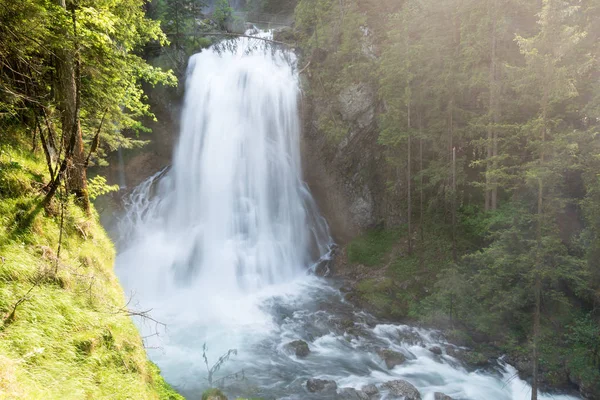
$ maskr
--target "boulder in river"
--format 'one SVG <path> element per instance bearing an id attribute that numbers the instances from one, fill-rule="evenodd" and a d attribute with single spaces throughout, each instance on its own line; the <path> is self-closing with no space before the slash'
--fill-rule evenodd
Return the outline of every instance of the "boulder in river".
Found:
<path id="1" fill-rule="evenodd" d="M 306 386 L 307 390 L 312 393 L 329 393 L 336 392 L 337 388 L 336 382 L 331 380 L 325 380 L 313 378 L 307 380 Z"/>
<path id="2" fill-rule="evenodd" d="M 326 277 L 330 275 L 331 271 L 331 269 L 332 259 L 323 259 L 318 262 L 314 269 L 315 276 L 316 275 L 320 277 Z"/>
<path id="3" fill-rule="evenodd" d="M 424 345 L 422 337 L 419 334 L 414 328 L 406 327 L 399 330 L 398 333 L 398 338 L 401 343 L 405 343 L 414 346 L 418 345 L 419 347 Z"/>
<path id="4" fill-rule="evenodd" d="M 296 340 L 287 344 L 286 347 L 294 352 L 297 357 L 302 358 L 307 356 L 310 352 L 309 346 L 308 345 L 305 341 L 301 340 Z"/>
<path id="5" fill-rule="evenodd" d="M 382 396 L 380 396 L 378 388 L 373 384 L 368 384 L 370 385 L 363 386 L 361 390 L 364 393 L 370 398 L 368 399 L 378 399 Z"/>
<path id="6" fill-rule="evenodd" d="M 442 349 L 438 346 L 434 346 L 429 349 L 433 354 L 440 355 L 442 354 Z"/>
<path id="7" fill-rule="evenodd" d="M 421 400 L 421 396 L 417 388 L 410 383 L 404 380 L 393 380 L 395 381 L 390 381 L 383 384 L 382 387 L 389 390 L 391 397 L 387 398 L 401 398 L 405 400 Z"/>
<path id="8" fill-rule="evenodd" d="M 464 355 L 465 351 L 462 349 L 451 345 L 446 347 L 446 349 L 447 355 L 455 358 L 461 361 L 464 359 Z"/>
<path id="9" fill-rule="evenodd" d="M 434 400 L 453 400 L 451 397 L 443 393 L 439 392 L 435 392 L 434 395 Z"/>
<path id="10" fill-rule="evenodd" d="M 370 400 L 370 398 L 367 394 L 362 391 L 359 391 L 353 388 L 342 388 L 338 393 L 337 399 L 342 400 Z"/>
<path id="11" fill-rule="evenodd" d="M 406 357 L 401 353 L 391 350 L 384 349 L 377 352 L 379 356 L 383 359 L 388 369 L 392 369 L 396 366 L 402 364 L 406 361 Z"/>

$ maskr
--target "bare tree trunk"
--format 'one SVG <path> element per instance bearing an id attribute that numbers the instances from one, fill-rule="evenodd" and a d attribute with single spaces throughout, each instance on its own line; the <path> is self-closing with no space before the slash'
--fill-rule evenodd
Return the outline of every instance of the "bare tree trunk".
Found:
<path id="1" fill-rule="evenodd" d="M 456 264 L 457 260 L 456 225 L 456 208 L 457 206 L 456 195 L 456 150 L 454 147 L 452 150 L 452 250 L 453 260 Z"/>
<path id="2" fill-rule="evenodd" d="M 492 158 L 493 156 L 492 169 L 497 170 L 498 140 L 497 124 L 499 123 L 499 103 L 499 90 L 498 73 L 497 50 L 497 19 L 496 15 L 498 8 L 498 0 L 494 0 L 493 5 L 493 10 L 492 19 L 493 23 L 492 32 L 491 57 L 491 63 L 490 74 L 491 76 L 490 105 L 492 116 L 493 128 L 492 139 Z M 497 210 L 497 197 L 498 185 L 497 178 L 492 177 L 491 182 L 492 186 L 491 193 L 491 202 L 490 206 L 492 210 Z"/>
<path id="3" fill-rule="evenodd" d="M 408 254 L 411 255 L 412 253 L 412 198 L 411 177 L 412 179 L 411 162 L 412 162 L 411 157 L 412 146 L 410 133 L 409 132 L 408 141 L 408 161 L 407 159 L 408 166 L 407 173 L 408 195 L 407 201 L 408 203 L 407 211 L 408 217 Z"/>
<path id="4" fill-rule="evenodd" d="M 535 308 L 534 312 L 532 354 L 533 361 L 532 372 L 532 391 L 531 400 L 537 400 L 538 396 L 539 366 L 539 342 L 540 330 L 541 308 L 541 299 L 542 281 L 541 272 L 543 260 L 542 250 L 543 216 L 543 201 L 544 185 L 543 176 L 538 176 L 537 234 L 537 248 L 536 261 L 534 275 Z M 543 167 L 545 160 L 545 143 L 547 132 L 547 128 L 548 88 L 545 88 L 542 103 L 542 119 L 540 157 L 540 167 Z"/>
<path id="5" fill-rule="evenodd" d="M 489 211 L 491 208 L 491 177 L 490 179 L 491 171 L 490 173 L 491 167 L 491 160 L 493 152 L 492 151 L 492 139 L 493 135 L 491 127 L 492 126 L 488 126 L 487 139 L 487 153 L 486 168 L 485 181 L 486 179 L 485 186 L 485 211 Z"/>
<path id="6" fill-rule="evenodd" d="M 411 187 L 412 175 L 411 167 L 412 159 L 411 160 L 412 145 L 411 141 L 412 141 L 410 129 L 411 129 L 411 100 L 409 95 L 408 104 L 408 108 L 407 113 L 408 117 L 407 122 L 408 133 L 407 154 L 407 209 L 408 231 L 408 254 L 411 255 L 412 253 L 412 185 Z"/>
<path id="7" fill-rule="evenodd" d="M 405 52 L 406 60 L 405 60 L 407 72 L 407 86 L 406 90 L 407 104 L 407 132 L 408 136 L 407 143 L 407 203 L 408 241 L 408 255 L 412 255 L 412 174 L 411 165 L 412 161 L 411 157 L 412 147 L 411 120 L 411 116 L 412 96 L 411 87 L 410 70 L 411 66 L 410 59 L 410 41 L 408 28 L 406 24 L 405 31 Z"/>
<path id="8" fill-rule="evenodd" d="M 531 400 L 537 400 L 538 398 L 539 353 L 538 345 L 539 346 L 541 302 L 541 280 L 538 272 L 535 278 L 535 285 L 534 289 L 535 293 L 535 306 L 533 330 L 533 343 L 532 356 L 533 360 L 532 375 L 533 373 L 531 386 L 532 388 Z"/>
<path id="9" fill-rule="evenodd" d="M 54 177 L 54 172 L 52 164 L 52 157 L 50 151 L 50 146 L 44 135 L 37 113 L 36 112 L 35 117 L 36 127 L 39 132 L 41 142 L 44 153 L 46 159 L 47 165 L 49 171 L 50 177 Z M 49 132 L 49 137 L 51 134 Z"/>
<path id="10" fill-rule="evenodd" d="M 420 205 L 419 203 L 420 211 L 420 229 L 421 249 L 424 250 L 424 197 L 423 182 L 424 184 L 423 175 L 423 148 L 422 125 L 422 116 L 420 111 L 419 114 L 419 159 L 420 181 L 419 185 L 420 195 Z"/>

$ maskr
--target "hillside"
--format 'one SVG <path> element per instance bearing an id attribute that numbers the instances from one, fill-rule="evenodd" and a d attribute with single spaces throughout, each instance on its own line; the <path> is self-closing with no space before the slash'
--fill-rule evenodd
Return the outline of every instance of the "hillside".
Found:
<path id="1" fill-rule="evenodd" d="M 41 206 L 46 165 L 39 152 L 33 153 L 19 140 L 8 140 L 4 131 L 0 146 L 0 399 L 181 399 L 161 378 L 158 368 L 147 359 L 142 340 L 128 312 L 128 302 L 113 271 L 114 248 L 98 221 L 95 209 L 89 216 L 61 193 L 45 211 Z"/>

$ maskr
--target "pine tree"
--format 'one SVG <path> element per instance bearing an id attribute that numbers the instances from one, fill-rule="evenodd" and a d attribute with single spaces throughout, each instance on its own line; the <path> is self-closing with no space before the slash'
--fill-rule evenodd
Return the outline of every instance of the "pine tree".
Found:
<path id="1" fill-rule="evenodd" d="M 170 39 L 175 48 L 179 49 L 183 48 L 183 44 L 185 40 L 185 36 L 190 32 L 190 25 L 195 24 L 195 19 L 200 18 L 202 14 L 202 10 L 206 5 L 200 0 L 165 0 L 165 5 L 163 14 L 161 18 L 163 22 L 163 29 Z"/>
<path id="2" fill-rule="evenodd" d="M 571 56 L 575 47 L 585 34 L 577 27 L 572 25 L 574 15 L 578 12 L 579 7 L 560 0 L 544 0 L 539 16 L 539 34 L 529 38 L 518 37 L 518 42 L 526 61 L 523 74 L 529 79 L 526 85 L 537 94 L 538 114 L 524 127 L 531 143 L 536 148 L 537 160 L 531 162 L 526 173 L 530 181 L 537 181 L 536 232 L 536 245 L 532 273 L 533 287 L 535 302 L 534 306 L 532 355 L 533 363 L 532 400 L 537 400 L 538 390 L 541 305 L 544 282 L 552 278 L 556 272 L 549 261 L 555 249 L 547 248 L 549 241 L 547 237 L 553 235 L 553 217 L 562 209 L 554 172 L 552 162 L 559 159 L 558 153 L 565 150 L 556 145 L 562 142 L 561 122 L 556 110 L 560 104 L 578 95 L 575 83 L 577 77 Z M 552 198 L 548 200 L 549 194 L 553 194 Z"/>

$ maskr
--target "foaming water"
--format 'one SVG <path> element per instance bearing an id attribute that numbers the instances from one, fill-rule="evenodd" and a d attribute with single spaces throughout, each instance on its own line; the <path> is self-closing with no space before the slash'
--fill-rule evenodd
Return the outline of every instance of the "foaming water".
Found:
<path id="1" fill-rule="evenodd" d="M 338 386 L 359 388 L 370 383 L 378 384 L 394 379 L 406 379 L 419 388 L 425 400 L 430 400 L 437 390 L 458 399 L 527 399 L 531 388 L 516 377 L 513 368 L 500 362 L 484 371 L 472 371 L 446 353 L 450 347 L 438 332 L 380 323 L 371 316 L 353 308 L 330 283 L 306 273 L 327 255 L 331 244 L 328 229 L 302 179 L 299 152 L 298 83 L 292 54 L 277 50 L 257 51 L 248 39 L 238 39 L 232 51 L 205 51 L 192 57 L 188 71 L 182 129 L 171 169 L 159 172 L 134 190 L 128 201 L 127 211 L 120 223 L 116 269 L 125 288 L 134 294 L 130 309 L 151 310 L 151 317 L 168 325 L 166 331 L 148 320 L 137 321 L 152 359 L 159 365 L 167 380 L 184 394 L 195 399 L 208 386 L 203 347 L 206 343 L 209 366 L 230 349 L 238 349 L 237 355 L 222 365 L 213 379 L 228 378 L 220 382 L 231 396 L 295 399 L 326 398 L 305 391 L 306 379 L 314 377 L 336 380 Z M 402 352 L 408 361 L 389 371 L 376 353 L 382 347 Z M 297 358 L 285 345 L 296 338 L 308 341 L 311 351 L 307 358 Z M 440 356 L 429 351 L 434 344 L 444 350 Z M 568 396 L 544 396 L 540 399 L 574 399 Z M 406 341 L 406 330 L 414 340 Z"/>

